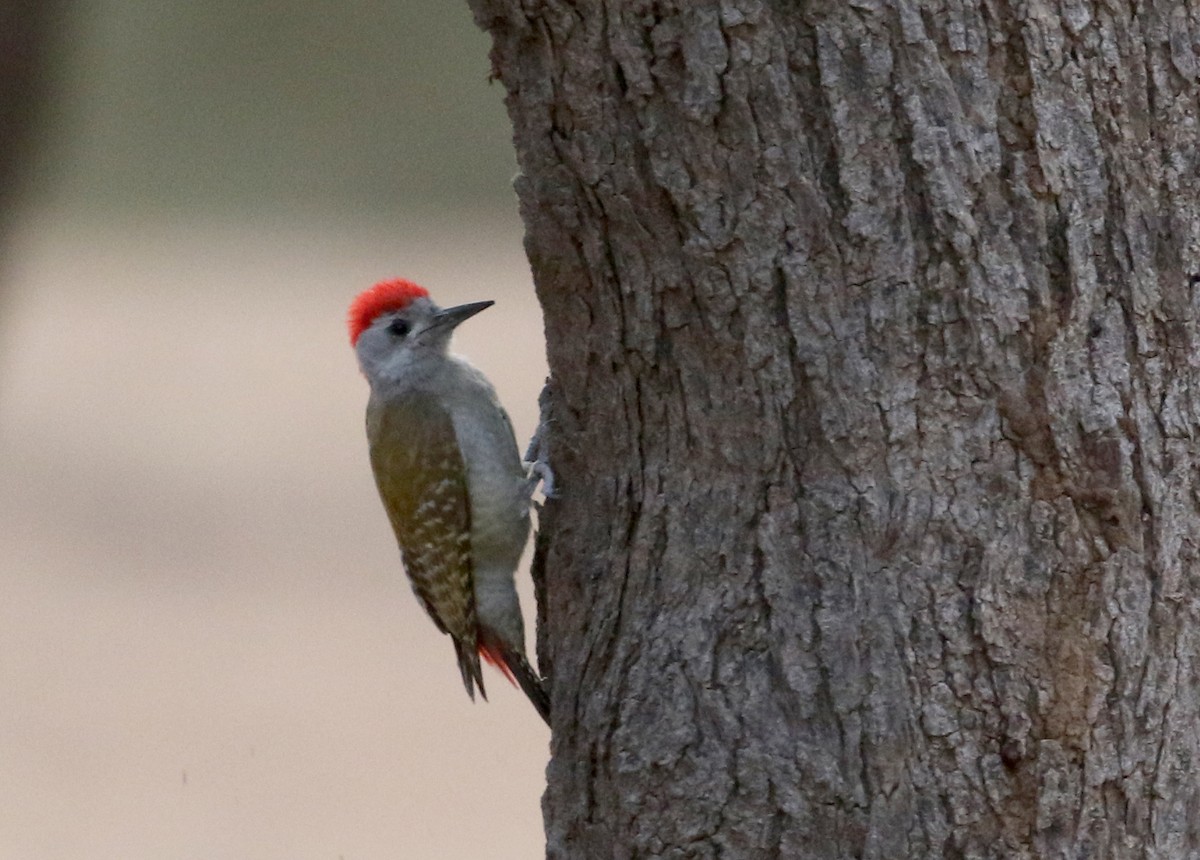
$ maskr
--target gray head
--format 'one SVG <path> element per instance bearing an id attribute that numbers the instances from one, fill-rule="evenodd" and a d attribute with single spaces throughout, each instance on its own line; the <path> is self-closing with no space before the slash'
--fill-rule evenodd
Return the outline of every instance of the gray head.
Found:
<path id="1" fill-rule="evenodd" d="M 399 380 L 411 374 L 420 374 L 426 364 L 435 364 L 446 355 L 454 329 L 465 320 L 492 305 L 492 301 L 477 302 L 441 309 L 429 297 L 425 290 L 406 281 L 387 281 L 360 294 L 351 306 L 349 322 L 351 339 L 362 371 L 372 384 L 385 380 Z"/>

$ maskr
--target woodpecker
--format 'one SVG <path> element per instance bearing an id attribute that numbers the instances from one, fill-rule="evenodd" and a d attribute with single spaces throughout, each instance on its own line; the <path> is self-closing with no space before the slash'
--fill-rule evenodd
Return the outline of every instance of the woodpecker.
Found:
<path id="1" fill-rule="evenodd" d="M 443 309 L 433 302 L 424 288 L 403 279 L 383 281 L 357 296 L 348 313 L 350 341 L 371 389 L 365 417 L 370 460 L 379 494 L 395 534 L 413 590 L 439 630 L 451 636 L 466 692 L 474 699 L 475 687 L 486 700 L 480 658 L 492 664 L 523 691 L 548 723 L 549 701 L 543 683 L 526 658 L 523 620 L 513 577 L 529 534 L 532 483 L 520 459 L 512 426 L 489 381 L 466 360 L 448 351 L 455 327 L 494 303 L 485 300 Z"/>

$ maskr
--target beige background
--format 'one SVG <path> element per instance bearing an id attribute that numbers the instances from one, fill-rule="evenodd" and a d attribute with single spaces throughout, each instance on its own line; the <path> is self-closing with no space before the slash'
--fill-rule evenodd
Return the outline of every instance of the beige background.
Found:
<path id="1" fill-rule="evenodd" d="M 450 643 L 425 618 L 409 592 L 367 465 L 361 417 L 367 391 L 346 340 L 343 318 L 351 294 L 380 276 L 402 273 L 425 283 L 446 303 L 493 297 L 497 305 L 461 329 L 455 347 L 492 373 L 524 439 L 532 431 L 543 368 L 540 323 L 516 229 L 485 223 L 246 223 L 236 226 L 181 220 L 105 222 L 42 214 L 25 219 L 11 248 L 0 365 L 0 858 L 529 858 L 541 852 L 540 798 L 549 734 L 523 697 L 492 673 L 492 703 L 471 705 L 461 686 Z"/>
<path id="2" fill-rule="evenodd" d="M 362 423 L 366 391 L 346 338 L 344 316 L 351 296 L 380 278 L 401 275 L 423 282 L 443 304 L 492 297 L 498 304 L 462 328 L 455 344 L 493 376 L 524 440 L 532 430 L 544 369 L 541 331 L 510 185 L 515 168 L 500 87 L 488 84 L 487 38 L 474 27 L 465 2 L 336 0 L 274 3 L 75 0 L 58 26 L 51 96 L 27 176 L 27 198 L 0 260 L 0 860 L 172 860 L 176 858 L 532 858 L 542 853 L 540 801 L 549 734 L 525 699 L 492 674 L 492 703 L 471 705 L 462 688 L 450 644 L 422 614 L 410 592 L 368 468 Z"/>

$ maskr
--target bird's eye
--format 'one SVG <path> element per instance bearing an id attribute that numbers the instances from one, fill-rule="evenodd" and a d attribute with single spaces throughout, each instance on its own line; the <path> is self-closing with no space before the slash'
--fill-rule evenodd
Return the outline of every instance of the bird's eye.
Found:
<path id="1" fill-rule="evenodd" d="M 410 325 L 405 319 L 397 318 L 392 321 L 387 327 L 389 332 L 394 335 L 401 338 L 405 337 L 410 331 Z"/>

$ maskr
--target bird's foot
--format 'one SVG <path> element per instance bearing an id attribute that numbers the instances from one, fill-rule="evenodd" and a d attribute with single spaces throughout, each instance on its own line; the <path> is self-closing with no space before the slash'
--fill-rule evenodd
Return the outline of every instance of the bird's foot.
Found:
<path id="1" fill-rule="evenodd" d="M 539 397 L 539 424 L 530 442 L 524 457 L 529 476 L 531 493 L 541 483 L 544 496 L 548 499 L 558 498 L 554 473 L 549 461 L 549 447 L 544 436 L 551 419 L 550 414 L 550 392 L 551 380 L 548 378 Z"/>

